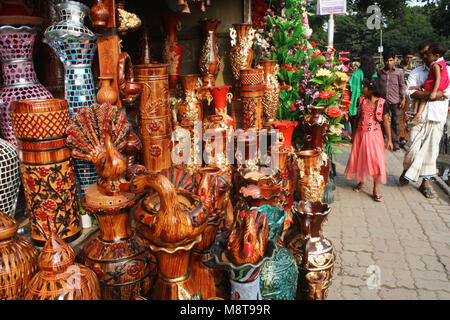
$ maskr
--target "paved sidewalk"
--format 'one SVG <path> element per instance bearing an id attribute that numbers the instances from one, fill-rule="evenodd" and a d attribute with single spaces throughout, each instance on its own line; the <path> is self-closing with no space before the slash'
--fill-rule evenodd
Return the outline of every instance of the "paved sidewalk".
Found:
<path id="1" fill-rule="evenodd" d="M 356 184 L 343 176 L 350 150 L 350 146 L 338 146 L 345 153 L 333 156 L 337 171 L 335 197 L 335 202 L 331 205 L 332 210 L 324 227 L 323 234 L 334 243 L 337 253 L 337 259 L 328 298 L 329 299 L 450 299 L 450 198 L 433 182 L 432 189 L 438 196 L 434 199 L 426 199 L 417 189 L 417 184 L 399 187 L 398 178 L 402 171 L 403 151 L 393 153 L 386 151 L 387 184 L 379 186 L 385 202 L 378 203 L 372 200 L 372 184 L 366 184 L 361 192 L 356 194 L 351 188 Z M 367 278 L 376 279 L 375 274 L 366 273 L 369 266 L 379 271 L 380 289 L 368 289 Z"/>

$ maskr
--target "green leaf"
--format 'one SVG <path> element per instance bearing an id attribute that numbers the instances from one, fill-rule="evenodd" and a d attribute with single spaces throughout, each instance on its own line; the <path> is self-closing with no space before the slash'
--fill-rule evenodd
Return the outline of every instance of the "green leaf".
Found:
<path id="1" fill-rule="evenodd" d="M 343 154 L 343 151 L 339 149 L 334 149 L 332 153 L 335 154 Z"/>

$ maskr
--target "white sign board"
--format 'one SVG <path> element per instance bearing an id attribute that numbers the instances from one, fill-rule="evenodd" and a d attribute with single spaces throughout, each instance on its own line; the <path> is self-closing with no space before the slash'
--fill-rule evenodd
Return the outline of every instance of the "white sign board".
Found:
<path id="1" fill-rule="evenodd" d="M 319 15 L 340 14 L 345 14 L 346 12 L 346 0 L 317 0 L 317 14 Z"/>

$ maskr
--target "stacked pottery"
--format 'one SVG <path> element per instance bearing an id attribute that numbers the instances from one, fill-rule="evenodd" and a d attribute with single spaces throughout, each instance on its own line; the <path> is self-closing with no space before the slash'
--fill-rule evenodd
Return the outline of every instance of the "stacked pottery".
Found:
<path id="1" fill-rule="evenodd" d="M 268 205 L 250 208 L 250 210 L 256 210 L 263 213 L 267 216 L 269 228 L 269 240 L 275 244 L 275 252 L 271 259 L 266 261 L 261 271 L 260 288 L 264 300 L 294 300 L 296 295 L 298 273 L 297 262 L 292 253 L 278 243 L 278 239 L 282 231 L 286 214 L 281 208 Z"/>
<path id="2" fill-rule="evenodd" d="M 146 247 L 143 240 L 131 228 L 129 218 L 130 212 L 139 199 L 138 195 L 120 191 L 120 185 L 126 182 L 125 175 L 127 168 L 127 161 L 121 153 L 125 147 L 128 139 L 136 139 L 132 134 L 131 126 L 126 120 L 126 115 L 116 107 L 111 107 L 107 104 L 100 105 L 94 104 L 90 107 L 81 109 L 72 119 L 72 125 L 67 129 L 68 135 L 67 144 L 72 148 L 74 157 L 93 162 L 100 177 L 95 185 L 89 186 L 82 201 L 83 208 L 88 212 L 96 216 L 100 230 L 91 236 L 85 244 L 81 257 L 83 264 L 91 268 L 96 273 L 99 280 L 103 299 L 112 300 L 129 300 L 139 295 L 144 297 L 148 295 L 155 279 L 156 273 L 156 260 Z M 86 133 L 85 129 L 90 130 L 99 124 L 96 132 L 90 131 L 93 135 Z"/>
<path id="3" fill-rule="evenodd" d="M 172 121 L 169 104 L 169 87 L 168 64 L 146 64 L 134 66 L 135 81 L 143 85 L 143 89 L 141 95 L 139 107 L 139 131 L 143 146 L 143 158 L 145 166 L 150 172 L 158 172 L 171 166 L 171 147 Z"/>
<path id="4" fill-rule="evenodd" d="M 13 102 L 11 106 L 11 118 L 19 147 L 21 151 L 19 155 L 22 175 L 22 183 L 24 187 L 27 206 L 30 213 L 31 239 L 36 245 L 43 245 L 50 235 L 49 222 L 53 227 L 56 233 L 64 240 L 68 242 L 73 241 L 81 235 L 81 227 L 71 153 L 70 149 L 66 146 L 66 130 L 69 124 L 69 111 L 67 101 L 63 99 L 44 99 L 42 100 L 25 100 Z"/>
<path id="5" fill-rule="evenodd" d="M 200 53 L 199 62 L 199 68 L 201 73 L 203 77 L 203 82 L 206 87 L 210 87 L 215 86 L 215 79 L 219 71 L 219 56 L 216 38 L 216 34 L 215 34 L 217 26 L 221 21 L 217 19 L 214 20 L 210 19 L 202 19 L 201 23 L 203 31 L 203 42 Z"/>
<path id="6" fill-rule="evenodd" d="M 37 251 L 33 245 L 28 241 L 16 235 L 18 226 L 15 220 L 0 210 L 0 296 L 0 300 L 18 300 L 22 298 L 27 287 L 31 279 L 37 271 Z"/>
<path id="7" fill-rule="evenodd" d="M 294 223 L 293 227 L 297 233 L 289 242 L 287 248 L 296 257 L 299 273 L 297 295 L 297 299 L 321 300 L 326 298 L 331 281 L 334 268 L 335 258 L 335 254 L 332 242 L 322 235 L 322 226 L 331 210 L 329 206 L 318 201 L 300 201 L 299 203 L 295 203 L 293 209 Z"/>
<path id="8" fill-rule="evenodd" d="M 164 63 L 168 64 L 169 66 L 168 72 L 169 76 L 169 86 L 170 90 L 175 89 L 181 63 L 183 52 L 183 48 L 179 45 L 176 32 L 181 30 L 180 15 L 171 14 L 163 19 L 166 36 L 163 48 L 162 54 Z"/>
<path id="9" fill-rule="evenodd" d="M 264 71 L 264 92 L 262 101 L 263 107 L 264 123 L 267 124 L 275 121 L 276 115 L 278 109 L 280 96 L 280 87 L 277 76 L 278 72 L 278 65 L 276 60 L 261 60 L 260 63 Z"/>
<path id="10" fill-rule="evenodd" d="M 242 105 L 243 120 L 242 127 L 245 131 L 251 128 L 257 130 L 263 128 L 263 109 L 262 100 L 264 91 L 263 90 L 263 69 L 242 69 L 240 72 L 240 93 Z"/>
<path id="11" fill-rule="evenodd" d="M 152 299 L 159 300 L 192 300 L 201 298 L 200 290 L 194 281 L 190 271 L 190 261 L 191 251 L 194 246 L 201 242 L 202 234 L 207 226 L 208 215 L 199 196 L 182 189 L 176 189 L 167 178 L 160 174 L 151 174 L 149 175 L 142 175 L 132 179 L 126 189 L 132 192 L 139 193 L 148 192 L 138 205 L 134 217 L 137 230 L 148 240 L 148 245 L 157 258 L 159 269 L 159 273 L 152 294 Z"/>
<path id="12" fill-rule="evenodd" d="M 20 175 L 20 168 L 18 154 L 13 145 L 2 139 L 0 139 L 0 211 L 4 212 L 8 215 L 14 217 L 15 214 L 21 178 Z"/>
<path id="13" fill-rule="evenodd" d="M 325 188 L 325 184 L 324 179 L 320 172 L 322 160 L 322 150 L 318 149 L 312 150 L 305 150 L 297 153 L 297 162 L 299 174 L 297 184 L 297 191 L 301 200 L 306 201 L 310 200 L 313 201 L 322 201 Z"/>
<path id="14" fill-rule="evenodd" d="M 65 97 L 69 105 L 69 110 L 71 115 L 76 113 L 80 108 L 89 106 L 96 101 L 94 81 L 91 66 L 93 61 L 96 48 L 96 36 L 82 23 L 89 12 L 89 8 L 81 3 L 73 1 L 64 1 L 56 5 L 56 9 L 59 11 L 60 21 L 50 26 L 44 33 L 44 40 L 53 50 L 63 64 L 65 69 Z M 88 186 L 96 183 L 98 177 L 92 164 L 82 160 L 76 160 L 74 164 L 79 198 L 82 198 Z"/>

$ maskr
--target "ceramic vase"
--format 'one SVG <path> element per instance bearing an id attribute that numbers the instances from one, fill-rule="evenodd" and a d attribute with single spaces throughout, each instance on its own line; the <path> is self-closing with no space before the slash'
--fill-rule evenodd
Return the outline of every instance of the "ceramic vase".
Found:
<path id="1" fill-rule="evenodd" d="M 292 121 L 283 120 L 279 121 L 271 121 L 270 126 L 278 130 L 282 133 L 283 137 L 284 145 L 289 151 L 293 151 L 292 144 L 292 137 L 294 129 L 298 126 L 298 122 L 296 121 Z"/>
<path id="2" fill-rule="evenodd" d="M 320 202 L 306 201 L 301 201 L 294 204 L 293 210 L 294 224 L 293 226 L 296 230 L 296 236 L 292 239 L 288 245 L 288 250 L 296 257 L 299 273 L 297 295 L 297 299 L 320 300 L 326 299 L 333 273 L 335 261 L 335 251 L 330 240 L 322 235 L 322 228 L 331 209 L 328 205 Z"/>
<path id="3" fill-rule="evenodd" d="M 170 66 L 168 71 L 169 77 L 169 87 L 171 90 L 175 89 L 183 54 L 183 48 L 179 45 L 176 32 L 181 30 L 180 15 L 172 14 L 164 17 L 164 27 L 166 35 L 162 54 L 164 62 Z"/>
<path id="4" fill-rule="evenodd" d="M 177 115 L 178 122 L 182 122 L 183 120 L 192 121 L 203 121 L 203 108 L 201 100 L 197 90 L 201 87 L 201 80 L 199 74 L 191 74 L 189 75 L 181 75 L 180 79 L 184 92 L 184 98 L 178 108 Z"/>
<path id="5" fill-rule="evenodd" d="M 278 109 L 280 98 L 280 85 L 278 81 L 278 73 L 279 67 L 276 60 L 260 60 L 260 64 L 264 71 L 264 87 L 263 92 L 264 92 L 262 101 L 263 107 L 264 123 L 269 123 L 275 121 L 276 115 Z"/>
<path id="6" fill-rule="evenodd" d="M 38 269 L 37 260 L 37 250 L 30 242 L 23 238 L 17 236 L 17 232 L 18 226 L 16 221 L 5 213 L 0 210 L 0 266 L 2 266 L 0 269 L 0 300 L 18 300 L 22 298 L 28 286 L 30 281 Z"/>
<path id="7" fill-rule="evenodd" d="M 242 107 L 243 118 L 242 125 L 242 129 L 246 130 L 250 129 L 263 129 L 263 107 L 262 103 L 263 91 L 263 69 L 242 69 L 240 72 L 240 92 Z"/>
<path id="8" fill-rule="evenodd" d="M 74 115 L 81 107 L 89 107 L 92 103 L 96 102 L 96 97 L 94 81 L 91 67 L 96 47 L 96 36 L 82 23 L 89 12 L 89 8 L 81 3 L 73 1 L 65 1 L 55 5 L 60 17 L 60 21 L 50 26 L 44 33 L 44 40 L 53 50 L 63 64 L 65 69 L 65 98 L 68 102 L 70 115 Z M 76 160 L 74 163 L 79 199 L 83 197 L 88 186 L 96 183 L 98 177 L 92 164 L 83 160 Z"/>
<path id="9" fill-rule="evenodd" d="M 169 65 L 165 64 L 144 64 L 134 66 L 135 81 L 142 84 L 143 88 L 140 99 L 139 108 L 139 131 L 143 146 L 142 150 L 145 167 L 151 172 L 159 172 L 170 167 L 172 163 L 171 158 L 172 145 L 171 141 L 172 129 L 172 119 L 170 111 L 169 96 L 169 78 L 168 71 Z"/>
<path id="10" fill-rule="evenodd" d="M 233 130 L 235 129 L 235 122 L 232 117 L 228 115 L 227 108 L 227 101 L 231 103 L 231 100 L 233 96 L 231 92 L 229 92 L 232 86 L 213 86 L 208 88 L 209 90 L 214 102 L 215 114 L 217 115 L 221 115 L 226 122 L 228 127 Z"/>
<path id="11" fill-rule="evenodd" d="M 298 273 L 297 262 L 292 253 L 278 243 L 278 239 L 282 231 L 286 215 L 286 212 L 280 208 L 268 205 L 250 208 L 250 210 L 256 210 L 263 213 L 267 216 L 269 228 L 269 240 L 275 244 L 275 251 L 272 257 L 264 265 L 261 271 L 260 286 L 262 296 L 264 300 L 294 300 L 296 296 Z"/>
<path id="12" fill-rule="evenodd" d="M 297 153 L 297 163 L 299 174 L 297 184 L 297 191 L 301 200 L 305 201 L 309 200 L 314 201 L 321 201 L 323 197 L 325 189 L 325 184 L 324 179 L 320 172 L 322 160 L 321 155 L 322 151 L 318 149 L 312 150 L 305 150 Z"/>
<path id="13" fill-rule="evenodd" d="M 18 154 L 14 146 L 6 141 L 7 140 L 0 139 L 0 210 L 10 216 L 14 217 L 15 213 L 21 180 L 20 173 L 20 168 Z"/>
<path id="14" fill-rule="evenodd" d="M 217 19 L 214 20 L 210 19 L 202 19 L 200 22 L 202 26 L 203 32 L 203 43 L 200 51 L 199 64 L 199 68 L 203 78 L 203 82 L 206 87 L 210 87 L 215 86 L 215 79 L 219 71 L 219 56 L 217 43 L 216 38 L 216 33 L 217 26 L 221 21 Z"/>
<path id="15" fill-rule="evenodd" d="M 0 131 L 4 139 L 17 148 L 16 138 L 11 123 L 10 106 L 13 101 L 29 99 L 39 99 L 52 98 L 51 94 L 38 80 L 36 75 L 32 56 L 36 37 L 38 32 L 38 28 L 25 26 L 18 27 L 8 26 L 2 26 L 0 29 L 0 59 L 2 64 L 3 82 L 0 92 Z"/>
<path id="16" fill-rule="evenodd" d="M 43 246 L 50 234 L 48 223 L 50 221 L 56 232 L 65 241 L 70 242 L 78 238 L 81 233 L 81 224 L 76 193 L 76 189 L 71 151 L 66 145 L 66 130 L 70 122 L 68 105 L 65 99 L 44 99 L 42 100 L 25 100 L 13 102 L 11 106 L 11 119 L 17 138 L 18 145 L 21 151 L 19 155 L 22 178 L 22 183 L 24 187 L 27 207 L 30 213 L 31 239 L 35 245 Z"/>

